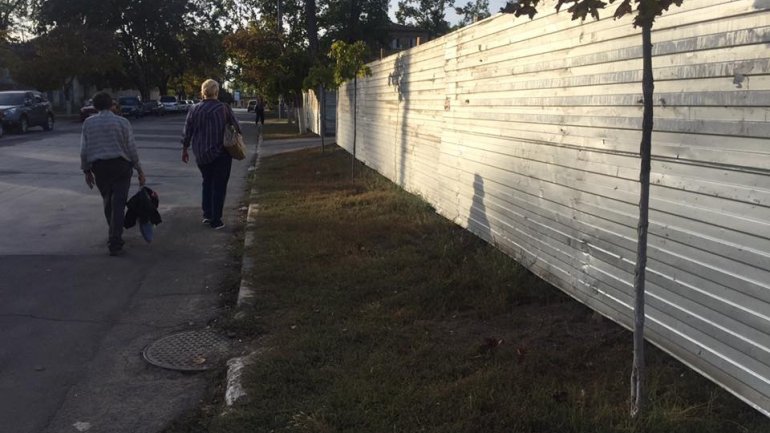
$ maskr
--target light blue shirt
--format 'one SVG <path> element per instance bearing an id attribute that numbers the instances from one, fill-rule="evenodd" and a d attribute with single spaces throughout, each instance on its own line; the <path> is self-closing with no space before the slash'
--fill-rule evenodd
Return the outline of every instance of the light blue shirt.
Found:
<path id="1" fill-rule="evenodd" d="M 103 110 L 85 120 L 82 128 L 81 143 L 81 170 L 90 170 L 93 162 L 99 160 L 107 160 L 121 157 L 133 163 L 134 167 L 138 173 L 142 173 L 141 167 L 131 125 L 127 119 L 116 115 L 109 110 Z"/>

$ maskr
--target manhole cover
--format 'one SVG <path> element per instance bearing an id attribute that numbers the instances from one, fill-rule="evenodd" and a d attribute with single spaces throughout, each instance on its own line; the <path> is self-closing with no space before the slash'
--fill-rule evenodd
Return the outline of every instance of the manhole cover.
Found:
<path id="1" fill-rule="evenodd" d="M 143 351 L 143 356 L 146 361 L 154 365 L 164 368 L 183 371 L 201 371 L 215 367 L 227 354 L 229 347 L 229 340 L 223 336 L 211 330 L 198 330 L 196 331 L 186 331 L 164 337 L 148 345 Z"/>

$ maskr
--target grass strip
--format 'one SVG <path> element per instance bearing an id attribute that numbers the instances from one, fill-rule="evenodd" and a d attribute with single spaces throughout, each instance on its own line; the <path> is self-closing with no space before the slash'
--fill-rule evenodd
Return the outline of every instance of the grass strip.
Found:
<path id="1" fill-rule="evenodd" d="M 335 146 L 323 156 L 317 149 L 264 159 L 256 179 L 260 205 L 256 247 L 245 253 L 254 255 L 257 266 L 251 278 L 260 291 L 260 302 L 254 314 L 267 334 L 263 342 L 270 349 L 248 375 L 248 386 L 254 400 L 216 423 L 214 431 L 241 432 L 620 432 L 741 432 L 768 431 L 767 419 L 658 350 L 649 351 L 649 412 L 636 422 L 628 418 L 628 384 L 632 335 L 554 289 L 493 248 L 434 213 L 429 206 L 363 166 L 351 181 L 349 155 Z"/>
<path id="2" fill-rule="evenodd" d="M 266 350 L 245 378 L 252 399 L 224 416 L 205 416 L 194 423 L 211 432 L 353 432 L 357 433 L 416 432 L 533 432 L 649 432 L 770 432 L 770 420 L 655 348 L 648 349 L 648 412 L 638 420 L 629 419 L 628 395 L 632 343 L 631 334 L 553 288 L 492 247 L 438 215 L 429 206 L 364 166 L 357 166 L 355 179 L 350 178 L 350 155 L 334 145 L 323 154 L 317 149 L 264 158 L 255 180 L 260 200 L 256 247 L 244 252 L 253 256 L 257 267 L 249 277 L 258 289 L 258 302 L 244 323 L 262 335 L 260 343 Z"/>

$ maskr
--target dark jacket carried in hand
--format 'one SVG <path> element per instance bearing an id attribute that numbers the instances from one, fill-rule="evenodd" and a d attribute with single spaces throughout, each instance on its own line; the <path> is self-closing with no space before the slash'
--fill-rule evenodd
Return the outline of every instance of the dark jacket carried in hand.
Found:
<path id="1" fill-rule="evenodd" d="M 159 213 L 157 209 L 159 202 L 157 193 L 145 186 L 140 189 L 137 193 L 128 200 L 124 224 L 124 228 L 130 228 L 134 226 L 138 219 L 140 223 L 151 223 L 154 225 L 160 224 L 162 221 Z"/>

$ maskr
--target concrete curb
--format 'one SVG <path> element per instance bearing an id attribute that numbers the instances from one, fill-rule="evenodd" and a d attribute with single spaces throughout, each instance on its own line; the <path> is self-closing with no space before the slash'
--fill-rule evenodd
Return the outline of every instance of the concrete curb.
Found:
<path id="1" fill-rule="evenodd" d="M 244 229 L 244 253 L 242 258 L 241 277 L 237 300 L 237 308 L 249 305 L 253 302 L 255 295 L 255 290 L 246 277 L 254 266 L 254 259 L 245 252 L 255 244 L 255 238 L 254 227 L 259 206 L 256 202 L 258 191 L 254 186 L 249 193 L 249 202 L 246 221 Z M 227 363 L 227 374 L 225 396 L 226 407 L 229 408 L 245 398 L 247 394 L 242 384 L 242 373 L 244 368 L 252 362 L 254 357 L 259 353 L 258 351 L 245 356 L 230 359 Z M 258 136 L 256 156 L 253 167 L 248 168 L 250 173 L 257 171 L 260 165 L 261 155 L 262 136 L 260 131 Z M 242 318 L 245 313 L 239 310 L 235 316 L 236 320 Z"/>
<path id="2" fill-rule="evenodd" d="M 259 357 L 270 350 L 269 348 L 260 348 L 246 355 L 228 360 L 227 364 L 228 368 L 226 382 L 225 402 L 226 407 L 222 415 L 226 415 L 234 405 L 247 401 L 248 395 L 242 383 L 244 369 L 256 363 Z"/>
<path id="3" fill-rule="evenodd" d="M 259 211 L 258 196 L 258 191 L 255 186 L 249 193 L 249 202 L 244 233 L 244 252 L 242 260 L 241 277 L 237 301 L 237 309 L 250 305 L 256 300 L 256 289 L 245 276 L 249 275 L 254 266 L 254 259 L 246 251 L 254 246 L 256 237 L 254 229 L 257 215 Z M 247 398 L 249 398 L 242 384 L 242 375 L 244 368 L 253 363 L 257 357 L 263 353 L 265 349 L 259 349 L 247 355 L 230 359 L 227 363 L 228 368 L 225 394 L 226 414 L 228 409 Z M 257 152 L 253 167 L 248 168 L 250 172 L 255 172 L 259 169 L 261 158 L 264 153 L 262 148 L 263 140 L 260 126 L 258 128 Z M 242 309 L 235 314 L 236 321 L 242 319 L 246 313 Z"/>
<path id="4" fill-rule="evenodd" d="M 233 358 L 227 361 L 228 368 L 227 375 L 227 382 L 225 396 L 226 407 L 232 407 L 237 402 L 248 396 L 241 383 L 243 370 L 249 363 L 249 356 L 244 356 L 242 357 Z"/>
<path id="5" fill-rule="evenodd" d="M 255 294 L 255 290 L 244 276 L 249 274 L 254 265 L 253 260 L 245 251 L 253 246 L 255 242 L 255 236 L 253 228 L 255 224 L 257 214 L 259 210 L 259 204 L 255 202 L 258 194 L 256 187 L 251 189 L 249 196 L 249 203 L 246 222 L 244 230 L 244 252 L 242 260 L 241 277 L 237 302 L 237 307 L 242 307 L 250 304 L 253 300 Z M 261 159 L 261 150 L 262 138 L 260 133 L 258 140 L 256 157 L 252 172 L 256 172 L 259 168 Z"/>

